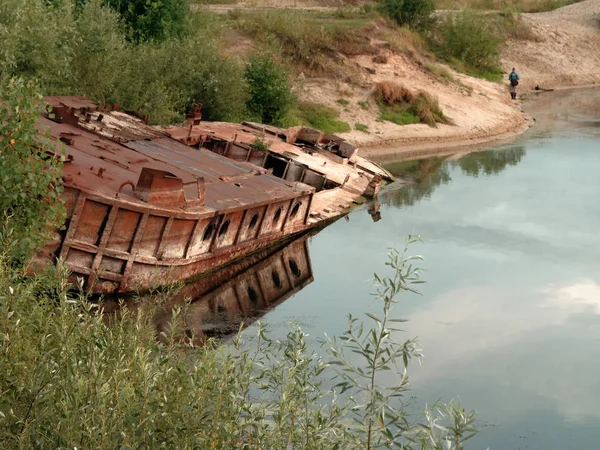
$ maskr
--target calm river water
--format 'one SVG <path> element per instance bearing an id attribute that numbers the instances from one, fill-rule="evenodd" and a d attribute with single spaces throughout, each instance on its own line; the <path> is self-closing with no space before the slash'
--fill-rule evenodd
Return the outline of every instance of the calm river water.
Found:
<path id="1" fill-rule="evenodd" d="M 413 392 L 421 404 L 460 397 L 463 406 L 477 410 L 482 432 L 467 445 L 473 449 L 595 449 L 600 447 L 600 89 L 546 94 L 527 105 L 541 122 L 516 142 L 453 160 L 432 159 L 418 162 L 391 164 L 393 172 L 414 175 L 418 184 L 400 189 L 392 187 L 380 195 L 382 220 L 374 222 L 364 206 L 310 239 L 308 245 L 314 281 L 265 315 L 272 327 L 284 329 L 290 320 L 298 321 L 312 337 L 339 334 L 345 329 L 346 315 L 374 311 L 374 300 L 370 297 L 372 272 L 383 272 L 387 248 L 401 247 L 407 234 L 421 234 L 425 242 L 412 248 L 412 252 L 424 255 L 426 272 L 421 296 L 406 297 L 395 313 L 408 319 L 406 337 L 418 336 L 426 358 L 411 369 Z"/>
<path id="2" fill-rule="evenodd" d="M 302 239 L 270 255 L 243 261 L 232 279 L 230 269 L 221 278 L 217 274 L 184 289 L 183 295 L 197 299 L 190 308 L 189 325 L 200 338 L 236 332 L 241 321 L 248 323 L 264 315 L 276 334 L 284 334 L 290 321 L 298 321 L 311 338 L 339 335 L 347 328 L 346 314 L 360 316 L 379 307 L 371 296 L 373 272 L 385 273 L 386 254 L 390 247 L 402 248 L 407 234 L 422 234 L 424 242 L 411 248 L 411 253 L 423 254 L 426 284 L 421 287 L 422 296 L 406 296 L 395 310 L 395 316 L 407 318 L 406 338 L 418 336 L 426 358 L 409 369 L 417 406 L 459 397 L 464 407 L 477 410 L 481 433 L 468 443 L 467 448 L 498 450 L 599 449 L 600 441 L 600 89 L 547 93 L 526 104 L 539 123 L 514 143 L 459 157 L 395 163 L 388 167 L 397 174 L 412 177 L 417 182 L 409 186 L 388 186 L 379 196 L 381 220 L 372 220 L 373 205 L 365 205 L 313 237 Z"/>

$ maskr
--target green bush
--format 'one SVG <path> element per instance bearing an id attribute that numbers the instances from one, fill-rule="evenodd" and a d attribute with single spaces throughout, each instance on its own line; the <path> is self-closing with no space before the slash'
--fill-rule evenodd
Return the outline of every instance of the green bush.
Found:
<path id="1" fill-rule="evenodd" d="M 3 250 L 13 263 L 25 264 L 48 240 L 64 220 L 64 208 L 60 199 L 62 188 L 62 147 L 58 144 L 50 142 L 46 134 L 37 130 L 34 125 L 39 121 L 39 110 L 43 105 L 34 85 L 14 79 L 5 84 L 0 85 L 0 209 L 4 216 L 0 216 L 0 236 L 10 236 L 10 247 Z"/>
<path id="2" fill-rule="evenodd" d="M 300 102 L 292 112 L 286 121 L 286 126 L 305 125 L 310 126 L 319 130 L 331 133 L 341 133 L 351 131 L 350 125 L 346 122 L 339 120 L 339 112 L 335 109 L 323 105 L 307 102 Z"/>
<path id="3" fill-rule="evenodd" d="M 295 98 L 292 93 L 287 71 L 276 62 L 272 54 L 266 52 L 253 55 L 245 71 L 245 76 L 249 89 L 249 97 L 247 103 L 248 111 L 263 123 L 268 124 L 281 124 L 295 103 Z"/>
<path id="4" fill-rule="evenodd" d="M 411 28 L 419 28 L 423 29 L 428 27 L 432 22 L 432 14 L 435 10 L 435 0 L 379 0 L 379 8 L 381 13 L 389 17 L 399 25 L 406 25 Z"/>
<path id="5" fill-rule="evenodd" d="M 462 12 L 454 14 L 449 14 L 442 23 L 439 29 L 439 40 L 432 45 L 438 55 L 459 69 L 472 75 L 481 76 L 493 79 L 502 74 L 500 67 L 500 52 L 503 38 L 490 27 L 485 17 L 469 12 Z"/>
<path id="6" fill-rule="evenodd" d="M 74 24 L 74 15 L 69 2 L 60 2 L 57 7 L 48 4 L 43 0 L 1 0 L 0 5 L 0 80 L 15 76 L 28 80 L 38 80 L 42 93 L 50 94 L 69 90 L 74 80 L 70 70 L 73 55 L 72 46 L 78 39 Z"/>
<path id="7" fill-rule="evenodd" d="M 45 0 L 6 0 L 0 3 L 0 40 L 2 47 L 0 54 L 0 78 L 21 77 L 26 80 L 39 80 L 40 88 L 44 95 L 82 95 L 102 104 L 118 102 L 126 109 L 148 114 L 152 123 L 162 124 L 180 120 L 193 103 L 202 103 L 204 116 L 208 120 L 240 120 L 246 117 L 246 101 L 247 89 L 242 66 L 234 59 L 221 55 L 210 34 L 210 25 L 194 27 L 194 32 L 181 37 L 171 37 L 161 42 L 150 41 L 139 44 L 129 42 L 120 22 L 119 15 L 103 4 L 103 0 L 88 0 L 82 8 L 75 12 L 68 1 L 57 2 L 58 6 L 48 5 Z M 201 14 L 195 20 L 202 22 Z"/>
<path id="8" fill-rule="evenodd" d="M 70 63 L 71 81 L 72 90 L 76 93 L 88 96 L 101 104 L 108 104 L 119 95 L 120 80 L 124 78 L 131 48 L 124 37 L 117 12 L 102 6 L 102 0 L 88 0 L 79 12 L 79 16 L 74 20 L 75 30 L 78 38 L 75 44 L 71 46 L 72 56 Z M 57 90 L 61 93 L 66 93 L 70 90 Z"/>
<path id="9" fill-rule="evenodd" d="M 182 34 L 184 30 L 186 17 L 190 12 L 190 8 L 188 0 L 163 0 L 159 1 L 139 0 L 104 0 L 104 3 L 118 12 L 127 29 L 129 39 L 135 42 L 141 42 L 150 40 L 157 41 L 161 41 L 170 36 Z"/>

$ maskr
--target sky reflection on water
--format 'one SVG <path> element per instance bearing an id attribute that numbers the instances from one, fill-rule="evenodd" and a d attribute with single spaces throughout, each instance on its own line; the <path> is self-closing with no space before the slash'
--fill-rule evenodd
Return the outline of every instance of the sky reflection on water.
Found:
<path id="1" fill-rule="evenodd" d="M 484 152 L 471 154 L 457 161 L 432 160 L 392 165 L 392 170 L 410 174 L 417 181 L 413 186 L 396 190 L 393 186 L 380 196 L 382 220 L 375 224 L 367 213 L 368 205 L 350 214 L 349 222 L 341 220 L 311 239 L 309 245 L 315 281 L 267 315 L 267 321 L 283 330 L 289 320 L 298 320 L 313 337 L 340 334 L 345 328 L 347 312 L 356 315 L 375 309 L 370 295 L 372 273 L 383 271 L 387 247 L 401 246 L 407 233 L 422 234 L 425 242 L 412 250 L 425 256 L 426 275 L 421 297 L 412 296 L 401 303 L 396 313 L 409 319 L 406 337 L 418 336 L 427 358 L 412 368 L 413 390 L 422 404 L 459 397 L 466 407 L 478 409 L 483 431 L 467 445 L 474 449 L 591 449 L 600 448 L 600 358 L 600 274 L 597 269 L 600 258 L 600 132 L 597 125 L 600 114 L 600 90 L 558 93 L 554 101 L 565 113 L 557 114 L 543 102 L 553 102 L 546 97 L 536 102 L 543 123 L 511 145 Z"/>

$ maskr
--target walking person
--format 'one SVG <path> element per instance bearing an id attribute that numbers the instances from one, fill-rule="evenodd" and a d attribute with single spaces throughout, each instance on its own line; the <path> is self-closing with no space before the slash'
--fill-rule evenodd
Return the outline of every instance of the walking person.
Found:
<path id="1" fill-rule="evenodd" d="M 510 73 L 508 78 L 510 83 L 510 87 L 511 99 L 516 100 L 517 97 L 516 88 L 519 82 L 520 78 L 517 72 L 516 72 L 515 68 L 513 68 L 511 73 Z"/>

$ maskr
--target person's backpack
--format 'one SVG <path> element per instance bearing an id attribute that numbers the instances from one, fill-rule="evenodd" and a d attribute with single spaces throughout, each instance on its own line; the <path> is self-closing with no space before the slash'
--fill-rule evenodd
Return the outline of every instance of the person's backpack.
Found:
<path id="1" fill-rule="evenodd" d="M 511 81 L 511 85 L 513 86 L 517 86 L 519 83 L 520 82 L 516 79 L 512 79 Z"/>

